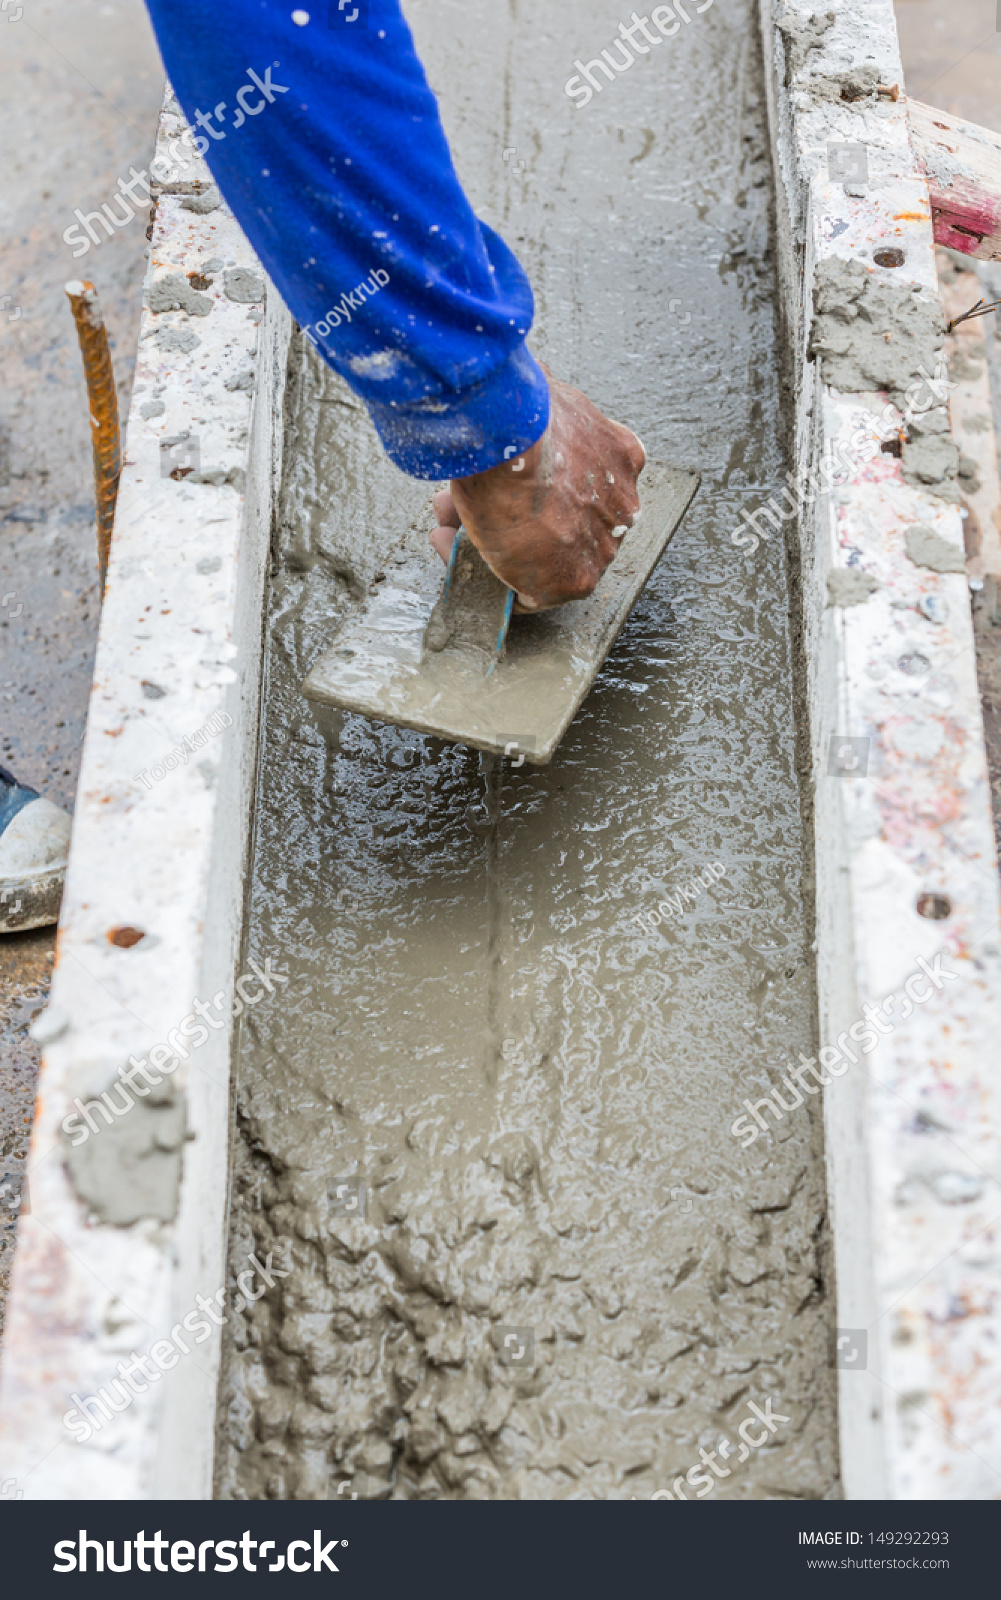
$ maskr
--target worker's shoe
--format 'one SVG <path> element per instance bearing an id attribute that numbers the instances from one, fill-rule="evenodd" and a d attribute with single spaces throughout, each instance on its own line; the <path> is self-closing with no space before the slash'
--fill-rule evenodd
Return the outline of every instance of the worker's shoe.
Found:
<path id="1" fill-rule="evenodd" d="M 10 772 L 0 765 L 0 933 L 13 932 L 49 925 L 57 922 L 68 855 L 71 821 L 68 814 L 36 791 L 19 783 Z"/>

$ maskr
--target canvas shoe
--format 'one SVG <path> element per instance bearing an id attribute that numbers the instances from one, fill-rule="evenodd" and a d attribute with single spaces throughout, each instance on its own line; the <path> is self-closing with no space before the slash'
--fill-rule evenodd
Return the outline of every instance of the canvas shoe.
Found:
<path id="1" fill-rule="evenodd" d="M 57 922 L 68 855 L 72 819 L 66 812 L 31 788 L 20 784 L 8 770 L 0 766 L 0 933 L 19 932 Z"/>

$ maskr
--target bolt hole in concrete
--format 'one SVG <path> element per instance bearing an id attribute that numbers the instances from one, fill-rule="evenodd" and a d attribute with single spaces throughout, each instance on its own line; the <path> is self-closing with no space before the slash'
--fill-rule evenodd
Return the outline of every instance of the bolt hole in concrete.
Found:
<path id="1" fill-rule="evenodd" d="M 905 251 L 895 247 L 883 247 L 873 252 L 873 259 L 877 265 L 886 268 L 897 268 L 905 263 Z"/>
<path id="2" fill-rule="evenodd" d="M 918 897 L 917 904 L 918 915 L 931 920 L 946 920 L 951 914 L 952 910 L 951 901 L 947 896 L 937 893 L 925 892 Z"/>
<path id="3" fill-rule="evenodd" d="M 721 0 L 577 109 L 563 91 L 575 57 L 590 60 L 614 33 L 605 5 L 447 8 L 423 0 L 407 8 L 477 213 L 516 247 L 536 290 L 535 352 L 641 434 L 652 457 L 702 469 L 703 488 L 550 767 L 520 766 L 306 702 L 300 684 L 402 538 L 426 541 L 432 489 L 388 467 L 363 412 L 298 340 L 287 408 L 289 448 L 270 610 L 264 737 L 245 949 L 288 975 L 288 987 L 240 1019 L 230 1267 L 234 1285 L 252 1253 L 286 1273 L 226 1325 L 217 1494 L 241 1498 L 649 1499 L 684 1478 L 683 1498 L 821 1498 L 838 1492 L 832 1305 L 820 1119 L 812 1097 L 787 1094 L 788 1114 L 749 1112 L 814 1045 L 812 967 L 794 747 L 796 717 L 784 555 L 774 540 L 748 556 L 729 542 L 743 505 L 783 483 L 779 345 L 770 252 L 770 171 L 755 7 Z M 786 1419 L 769 1444 L 738 1464 L 740 1422 L 769 1401 Z M 501 159 L 511 145 L 534 151 L 530 179 Z M 699 1450 L 721 1450 L 726 1476 L 701 1475 Z"/>
<path id="4" fill-rule="evenodd" d="M 929 658 L 918 652 L 911 652 L 900 657 L 898 661 L 898 669 L 907 676 L 920 676 L 926 674 L 930 669 L 931 664 Z"/>

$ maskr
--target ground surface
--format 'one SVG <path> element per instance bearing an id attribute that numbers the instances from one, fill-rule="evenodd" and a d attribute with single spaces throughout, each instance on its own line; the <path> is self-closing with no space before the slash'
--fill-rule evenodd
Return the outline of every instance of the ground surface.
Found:
<path id="1" fill-rule="evenodd" d="M 937 0 L 895 0 L 898 28 L 907 92 L 913 97 L 989 127 L 1001 130 L 1001 19 L 996 0 L 952 0 L 946 7 Z"/>

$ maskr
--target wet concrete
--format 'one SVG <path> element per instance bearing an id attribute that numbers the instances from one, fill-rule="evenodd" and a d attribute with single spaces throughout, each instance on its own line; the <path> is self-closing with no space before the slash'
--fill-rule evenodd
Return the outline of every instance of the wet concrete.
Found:
<path id="1" fill-rule="evenodd" d="M 482 215 L 520 251 L 537 293 L 536 353 L 641 434 L 651 456 L 701 469 L 703 487 L 550 767 L 522 767 L 306 702 L 300 684 L 407 527 L 431 527 L 430 489 L 394 472 L 353 396 L 303 352 L 290 392 L 290 458 L 272 597 L 265 732 L 247 940 L 291 974 L 284 1007 L 244 1021 L 239 1053 L 231 1262 L 234 1281 L 252 1252 L 275 1269 L 272 1286 L 227 1329 L 217 1492 L 225 1497 L 582 1498 L 632 1497 L 815 1498 L 838 1494 L 831 1286 L 820 1129 L 808 1103 L 745 1149 L 730 1124 L 813 1044 L 814 995 L 795 752 L 793 665 L 784 554 L 772 543 L 745 557 L 729 544 L 740 506 L 777 488 L 785 469 L 769 222 L 770 176 L 753 8 L 720 0 L 577 111 L 562 92 L 574 62 L 609 46 L 615 28 L 601 5 L 474 4 L 409 7 L 463 177 Z M 737 1434 L 754 1406 L 784 1418 L 749 1451 Z M 715 1488 L 698 1454 L 718 1451 Z"/>

